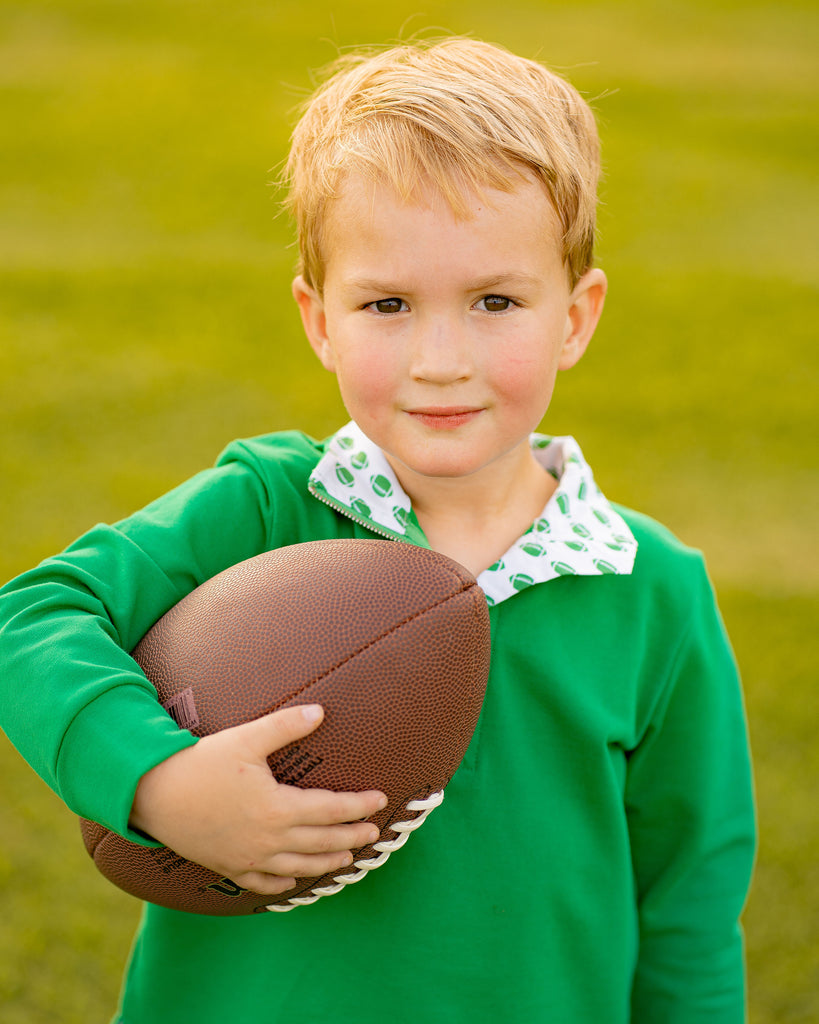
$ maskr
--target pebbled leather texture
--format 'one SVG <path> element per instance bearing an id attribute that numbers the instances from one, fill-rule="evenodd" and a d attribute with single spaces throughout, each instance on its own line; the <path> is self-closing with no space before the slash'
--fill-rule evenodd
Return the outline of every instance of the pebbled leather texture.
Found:
<path id="1" fill-rule="evenodd" d="M 389 824 L 410 821 L 422 812 L 406 807 L 444 788 L 462 760 L 478 720 L 488 676 L 490 653 L 489 618 L 484 594 L 466 569 L 442 554 L 408 544 L 384 540 L 326 540 L 294 545 L 261 554 L 222 572 L 192 592 L 155 624 L 132 652 L 176 722 L 200 737 L 291 705 L 317 702 L 325 707 L 325 720 L 315 733 L 274 753 L 269 760 L 273 774 L 281 783 L 345 791 L 380 789 L 388 795 L 389 805 L 371 819 L 380 829 L 379 843 L 397 838 Z M 84 841 L 99 870 L 116 885 L 135 896 L 174 909 L 204 914 L 229 915 L 265 912 L 273 898 L 245 890 L 165 848 L 143 848 L 83 818 L 81 825 Z M 274 899 L 279 906 L 332 883 L 346 872 L 337 871 L 317 879 L 299 879 L 297 886 Z M 379 857 L 372 845 L 353 852 L 356 860 Z"/>

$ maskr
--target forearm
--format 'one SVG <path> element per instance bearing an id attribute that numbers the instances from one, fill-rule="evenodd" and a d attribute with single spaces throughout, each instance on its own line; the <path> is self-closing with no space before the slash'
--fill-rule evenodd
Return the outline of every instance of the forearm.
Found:
<path id="1" fill-rule="evenodd" d="M 137 567 L 138 559 L 128 558 L 127 580 L 120 578 L 120 571 L 97 564 L 101 580 L 95 580 L 81 542 L 75 549 L 46 562 L 7 585 L 0 593 L 0 694 L 5 732 L 30 764 L 76 813 L 100 819 L 120 832 L 127 821 L 128 789 L 132 794 L 138 778 L 154 764 L 193 741 L 189 734 L 181 732 L 158 704 L 155 691 L 128 653 L 131 641 L 176 600 L 176 592 L 158 575 Z M 110 528 L 101 528 L 88 535 L 86 544 L 97 551 L 97 562 L 118 564 L 117 557 L 99 558 L 100 548 L 119 548 L 123 543 Z"/>
<path id="2" fill-rule="evenodd" d="M 77 813 L 99 820 L 120 832 L 126 827 L 130 802 L 139 778 L 156 764 L 194 742 L 189 733 L 181 731 L 158 704 L 155 691 L 129 653 L 156 620 L 197 585 L 225 567 L 263 550 L 267 542 L 258 477 L 231 466 L 203 474 L 116 526 L 98 526 L 61 553 L 10 583 L 0 591 L 0 701 L 3 728 L 30 764 Z"/>

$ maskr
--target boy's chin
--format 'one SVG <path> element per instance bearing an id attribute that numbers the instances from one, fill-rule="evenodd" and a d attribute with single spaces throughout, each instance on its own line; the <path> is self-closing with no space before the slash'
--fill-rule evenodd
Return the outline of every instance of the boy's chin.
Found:
<path id="1" fill-rule="evenodd" d="M 436 451 L 439 445 L 432 443 L 425 449 L 419 452 L 405 452 L 393 453 L 385 451 L 387 459 L 405 490 L 411 495 L 412 481 L 426 481 L 467 480 L 484 471 L 491 473 L 491 468 L 496 458 L 481 459 L 476 453 L 473 446 L 466 443 L 458 444 L 440 445 L 450 450 Z"/>

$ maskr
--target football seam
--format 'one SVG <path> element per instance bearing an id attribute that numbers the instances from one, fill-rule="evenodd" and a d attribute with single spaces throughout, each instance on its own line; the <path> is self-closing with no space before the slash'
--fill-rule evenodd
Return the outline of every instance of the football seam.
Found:
<path id="1" fill-rule="evenodd" d="M 357 883 L 367 876 L 369 872 L 383 866 L 392 854 L 403 847 L 412 833 L 424 824 L 430 812 L 441 804 L 444 798 L 444 789 L 430 794 L 427 798 L 409 800 L 399 813 L 420 811 L 419 816 L 409 821 L 396 820 L 386 827 L 396 834 L 396 839 L 380 839 L 371 845 L 379 856 L 355 860 L 341 875 L 335 875 L 331 872 L 326 873 L 333 876 L 334 885 L 327 883 L 320 885 L 316 884 L 323 876 L 319 876 L 309 889 L 303 890 L 300 895 L 281 900 L 265 906 L 266 911 L 277 912 L 286 912 L 299 906 L 312 904 L 324 896 L 336 894 L 349 885 Z"/>
<path id="2" fill-rule="evenodd" d="M 396 623 L 379 635 L 369 640 L 337 663 L 313 678 L 272 706 L 270 711 L 264 714 L 271 713 L 294 698 L 302 694 L 312 686 L 320 682 L 376 644 L 395 633 L 406 625 L 419 619 L 430 612 L 472 589 L 477 587 L 476 583 L 469 581 L 459 581 L 464 583 L 458 591 L 451 593 Z"/>

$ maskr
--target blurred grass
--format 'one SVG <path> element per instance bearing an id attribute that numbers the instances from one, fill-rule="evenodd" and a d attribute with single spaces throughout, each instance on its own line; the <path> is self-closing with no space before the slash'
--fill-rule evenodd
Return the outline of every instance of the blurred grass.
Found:
<path id="1" fill-rule="evenodd" d="M 604 2 L 538 3 L 436 2 L 419 10 L 403 2 L 274 3 L 203 0 L 31 0 L 0 4 L 0 531 L 0 579 L 6 579 L 71 540 L 95 521 L 119 518 L 206 464 L 234 436 L 296 426 L 322 436 L 344 415 L 330 379 L 313 364 L 288 293 L 293 257 L 289 224 L 277 211 L 270 168 L 284 158 L 294 106 L 310 87 L 311 71 L 349 45 L 389 40 L 430 27 L 488 38 L 563 69 L 593 101 L 601 121 L 605 157 L 600 256 L 612 282 L 605 319 L 583 365 L 562 379 L 545 428 L 578 436 L 606 492 L 667 522 L 687 541 L 706 550 L 744 675 L 757 774 L 762 850 L 746 919 L 753 1022 L 765 1024 L 819 1020 L 819 910 L 816 713 L 817 539 L 817 372 L 813 341 L 817 310 L 815 179 L 817 13 L 809 3 Z M 0 747 L 0 1006 L 8 1024 L 105 1021 L 112 1008 L 139 906 L 96 876 L 81 846 L 73 818 L 3 741 Z"/>

